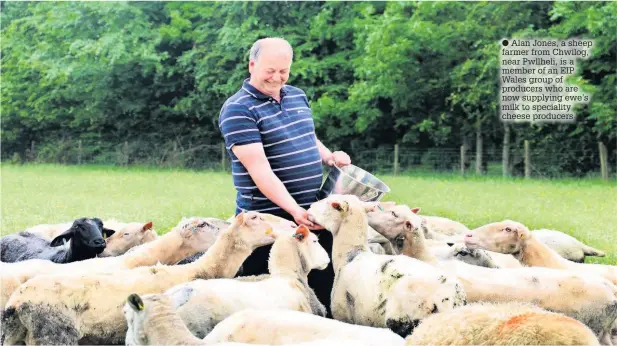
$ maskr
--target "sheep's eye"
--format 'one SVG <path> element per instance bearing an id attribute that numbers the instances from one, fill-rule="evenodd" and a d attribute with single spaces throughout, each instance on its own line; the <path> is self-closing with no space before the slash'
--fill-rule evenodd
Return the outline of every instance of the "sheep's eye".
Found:
<path id="1" fill-rule="evenodd" d="M 124 233 L 124 236 L 128 236 L 131 234 L 127 232 L 128 233 Z"/>
<path id="2" fill-rule="evenodd" d="M 255 215 L 251 217 L 251 220 L 253 220 L 257 219 L 257 215 Z"/>
<path id="3" fill-rule="evenodd" d="M 511 228 L 507 227 L 505 228 L 506 232 L 511 232 L 512 231 Z"/>
<path id="4" fill-rule="evenodd" d="M 393 211 L 390 213 L 396 218 L 398 218 L 397 214 Z"/>

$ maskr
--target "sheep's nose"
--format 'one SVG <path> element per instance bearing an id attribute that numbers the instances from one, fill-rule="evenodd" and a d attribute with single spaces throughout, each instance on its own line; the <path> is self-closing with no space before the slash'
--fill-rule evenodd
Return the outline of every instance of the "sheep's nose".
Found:
<path id="1" fill-rule="evenodd" d="M 93 244 L 98 247 L 104 246 L 106 243 L 104 239 L 95 239 L 94 241 L 93 239 Z"/>
<path id="2" fill-rule="evenodd" d="M 471 238 L 473 235 L 470 233 L 466 234 L 467 239 L 468 238 Z"/>

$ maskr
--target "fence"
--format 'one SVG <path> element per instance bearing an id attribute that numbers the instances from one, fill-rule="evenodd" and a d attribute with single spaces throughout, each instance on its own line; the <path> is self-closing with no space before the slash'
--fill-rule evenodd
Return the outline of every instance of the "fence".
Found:
<path id="1" fill-rule="evenodd" d="M 503 148 L 484 148 L 479 158 L 474 150 L 463 147 L 455 148 L 414 148 L 395 146 L 349 153 L 354 164 L 376 174 L 433 174 L 437 172 L 462 175 L 515 176 L 531 178 L 600 177 L 606 180 L 615 176 L 617 160 L 616 150 L 609 150 L 602 142 L 598 143 L 596 155 L 583 155 L 577 152 L 548 151 L 543 149 L 535 149 L 526 141 L 522 147 L 510 147 L 507 165 L 504 165 Z M 24 155 L 15 154 L 8 158 L 4 157 L 4 161 L 42 163 L 114 165 L 118 166 L 137 165 L 173 168 L 222 170 L 230 171 L 230 162 L 223 144 L 217 145 L 191 145 L 184 147 L 175 142 L 153 144 L 141 142 L 125 142 L 104 147 L 90 143 L 86 145 L 80 141 L 67 140 L 38 148 L 34 141 Z M 589 157 L 598 157 L 591 161 Z"/>

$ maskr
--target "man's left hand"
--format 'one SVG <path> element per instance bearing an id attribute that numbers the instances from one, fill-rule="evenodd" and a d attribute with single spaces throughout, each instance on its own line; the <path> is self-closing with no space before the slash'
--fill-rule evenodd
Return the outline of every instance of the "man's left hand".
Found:
<path id="1" fill-rule="evenodd" d="M 341 151 L 335 151 L 330 158 L 327 163 L 327 164 L 331 166 L 335 165 L 338 167 L 342 167 L 351 164 L 351 160 L 349 156 L 345 152 Z"/>

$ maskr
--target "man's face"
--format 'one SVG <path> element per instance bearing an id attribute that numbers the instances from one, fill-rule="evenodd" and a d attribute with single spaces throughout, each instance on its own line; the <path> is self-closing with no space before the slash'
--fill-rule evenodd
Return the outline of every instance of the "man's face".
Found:
<path id="1" fill-rule="evenodd" d="M 290 69 L 292 61 L 291 55 L 288 50 L 283 49 L 269 48 L 262 51 L 256 61 L 251 60 L 249 63 L 249 71 L 251 74 L 250 83 L 263 93 L 270 96 L 278 96 L 281 88 L 285 84 L 289 77 Z"/>

